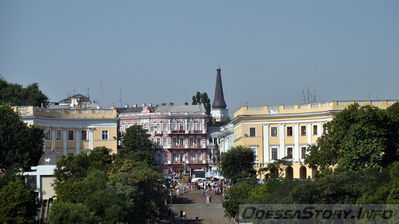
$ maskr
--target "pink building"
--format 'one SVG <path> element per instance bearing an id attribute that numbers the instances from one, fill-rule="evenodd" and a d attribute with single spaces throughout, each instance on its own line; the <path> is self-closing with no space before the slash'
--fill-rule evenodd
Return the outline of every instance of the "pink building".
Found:
<path id="1" fill-rule="evenodd" d="M 188 172 L 195 170 L 201 170 L 206 171 L 207 167 L 206 148 L 207 118 L 206 112 L 203 105 L 195 105 L 173 106 L 173 104 L 163 104 L 156 107 L 145 106 L 141 107 L 118 108 L 120 123 L 120 132 L 124 133 L 128 127 L 137 124 L 148 130 L 150 138 L 154 145 L 154 155 L 156 163 L 162 165 L 164 174 L 181 173 L 185 170 Z"/>

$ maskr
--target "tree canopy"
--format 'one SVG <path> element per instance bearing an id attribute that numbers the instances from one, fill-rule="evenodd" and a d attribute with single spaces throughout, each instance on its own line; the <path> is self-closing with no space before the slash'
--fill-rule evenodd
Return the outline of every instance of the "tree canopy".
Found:
<path id="1" fill-rule="evenodd" d="M 325 168 L 335 165 L 353 170 L 361 170 L 366 168 L 381 167 L 385 167 L 397 159 L 397 147 L 398 137 L 393 134 L 398 132 L 395 123 L 388 115 L 387 111 L 370 106 L 366 106 L 360 107 L 358 104 L 350 106 L 341 112 L 331 121 L 325 124 L 325 133 L 318 139 L 317 144 L 309 148 L 309 156 L 304 161 L 311 166 Z"/>
<path id="2" fill-rule="evenodd" d="M 31 84 L 24 88 L 22 85 L 7 82 L 7 81 L 0 77 L 0 104 L 9 104 L 13 106 L 47 106 L 48 102 L 48 98 L 39 88 L 38 84 L 36 83 Z"/>
<path id="3" fill-rule="evenodd" d="M 226 178 L 230 179 L 234 182 L 241 179 L 247 179 L 255 176 L 255 172 L 253 168 L 254 162 L 254 153 L 250 148 L 242 146 L 236 146 L 231 148 L 228 152 L 222 154 L 221 159 L 221 163 L 222 175 Z"/>
<path id="4" fill-rule="evenodd" d="M 0 106 L 0 169 L 7 169 L 14 166 L 20 168 L 26 168 L 37 164 L 43 152 L 42 150 L 44 133 L 42 129 L 36 126 L 32 126 L 28 127 L 25 123 L 21 121 L 19 116 L 12 108 L 7 105 Z"/>
<path id="5" fill-rule="evenodd" d="M 192 105 L 204 104 L 204 105 L 206 112 L 207 115 L 210 115 L 211 107 L 210 100 L 206 92 L 200 93 L 202 92 L 197 92 L 192 98 Z"/>
<path id="6" fill-rule="evenodd" d="M 35 223 L 35 216 L 37 211 L 36 198 L 32 190 L 28 188 L 22 183 L 18 181 L 11 181 L 5 185 L 0 188 L 0 223 L 9 224 L 13 223 L 20 224 L 31 223 Z"/>
<path id="7" fill-rule="evenodd" d="M 164 179 L 158 168 L 140 160 L 134 160 L 138 157 L 127 155 L 110 155 L 109 150 L 103 147 L 99 147 L 92 150 L 89 154 L 81 153 L 77 155 L 70 154 L 62 157 L 58 163 L 55 172 L 56 179 L 55 188 L 57 199 L 51 209 L 48 221 L 51 223 L 144 223 L 148 220 L 157 220 L 163 212 L 167 210 L 164 201 L 167 194 L 164 184 Z"/>

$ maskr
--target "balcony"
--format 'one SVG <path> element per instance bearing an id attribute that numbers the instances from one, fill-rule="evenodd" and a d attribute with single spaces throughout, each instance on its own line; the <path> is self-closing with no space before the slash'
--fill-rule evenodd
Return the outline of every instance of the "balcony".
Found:
<path id="1" fill-rule="evenodd" d="M 206 150 L 206 146 L 204 145 L 194 145 L 192 146 L 186 145 L 180 146 L 182 145 L 177 145 L 173 146 L 173 145 L 166 149 L 168 149 L 175 150 Z M 164 148 L 165 150 L 166 148 L 165 146 Z"/>

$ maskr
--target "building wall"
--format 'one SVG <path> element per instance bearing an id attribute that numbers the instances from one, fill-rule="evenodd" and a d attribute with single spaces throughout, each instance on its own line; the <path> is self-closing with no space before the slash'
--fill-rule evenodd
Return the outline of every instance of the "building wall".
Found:
<path id="1" fill-rule="evenodd" d="M 44 144 L 44 149 L 52 149 L 57 152 L 64 154 L 85 152 L 89 151 L 95 147 L 104 146 L 112 150 L 113 153 L 117 153 L 117 141 L 118 121 L 117 114 L 115 109 L 48 109 L 30 106 L 26 107 L 16 107 L 15 109 L 19 111 L 22 120 L 29 125 L 37 125 L 42 127 L 45 133 Z M 106 139 L 103 139 L 103 131 L 107 131 L 108 134 Z M 86 131 L 86 137 L 82 136 L 82 131 Z"/>
<path id="2" fill-rule="evenodd" d="M 375 106 L 381 109 L 386 109 L 398 100 L 375 100 L 373 101 L 335 101 L 320 103 L 293 105 L 265 106 L 242 107 L 234 113 L 234 118 L 232 122 L 234 125 L 234 145 L 242 145 L 250 147 L 257 154 L 256 167 L 262 167 L 274 161 L 289 156 L 293 164 L 293 173 L 294 177 L 300 177 L 300 170 L 303 165 L 306 154 L 303 152 L 309 145 L 317 143 L 317 139 L 323 134 L 323 125 L 327 122 L 332 120 L 338 113 L 352 104 L 356 103 Z M 315 171 L 305 166 L 307 171 L 307 176 L 314 177 Z M 285 172 L 281 173 L 284 177 Z"/>
<path id="3" fill-rule="evenodd" d="M 119 114 L 120 124 L 120 132 L 125 133 L 127 128 L 133 125 L 140 125 L 150 133 L 150 139 L 153 143 L 155 148 L 154 153 L 155 161 L 163 167 L 165 174 L 173 170 L 175 172 L 181 172 L 185 163 L 189 169 L 201 169 L 205 170 L 207 165 L 206 156 L 206 145 L 207 117 L 205 112 L 182 112 L 178 113 L 172 112 L 149 112 L 145 107 L 142 112 L 126 113 Z"/>

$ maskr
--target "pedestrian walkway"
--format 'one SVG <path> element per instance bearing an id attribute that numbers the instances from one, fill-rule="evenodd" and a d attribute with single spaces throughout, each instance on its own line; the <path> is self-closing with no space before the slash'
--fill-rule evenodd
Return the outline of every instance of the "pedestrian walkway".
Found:
<path id="1" fill-rule="evenodd" d="M 193 190 L 185 193 L 176 198 L 175 199 L 172 205 L 172 209 L 175 214 L 179 217 L 180 211 L 184 211 L 186 215 L 184 219 L 177 218 L 171 223 L 186 223 L 209 224 L 230 224 L 229 219 L 224 216 L 224 210 L 222 204 L 222 199 L 221 195 L 216 195 L 212 192 L 210 192 L 212 199 L 211 203 L 206 203 L 206 199 L 203 195 L 201 190 Z M 196 216 L 198 216 L 198 220 L 196 220 Z"/>

